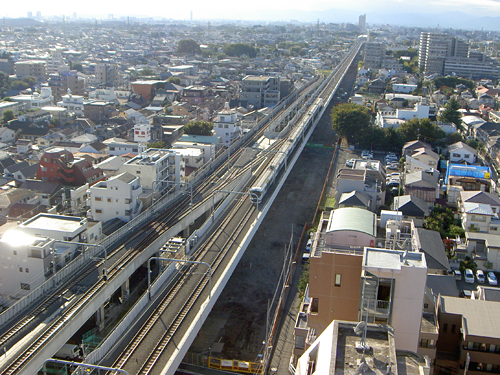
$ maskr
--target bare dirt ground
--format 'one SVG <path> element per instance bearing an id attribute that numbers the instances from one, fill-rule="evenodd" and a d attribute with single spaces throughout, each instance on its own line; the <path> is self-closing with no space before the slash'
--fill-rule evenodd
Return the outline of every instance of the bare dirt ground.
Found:
<path id="1" fill-rule="evenodd" d="M 312 220 L 321 192 L 334 150 L 331 146 L 335 141 L 335 133 L 331 130 L 329 116 L 324 116 L 310 140 L 300 156 L 254 238 L 245 253 L 191 348 L 192 352 L 200 353 L 213 346 L 214 342 L 224 343 L 220 358 L 255 361 L 262 348 L 262 343 L 265 337 L 267 301 L 272 298 L 278 281 L 284 258 L 285 245 L 289 242 L 293 225 L 294 231 L 294 243 L 296 247 L 305 222 Z M 301 264 L 296 272 L 301 272 Z"/>
<path id="2" fill-rule="evenodd" d="M 221 358 L 251 361 L 257 361 L 257 355 L 262 352 L 262 344 L 265 339 L 267 301 L 273 297 L 283 263 L 285 246 L 289 243 L 293 225 L 294 231 L 293 239 L 295 248 L 305 223 L 312 221 L 334 152 L 332 145 L 336 142 L 336 136 L 331 127 L 330 106 L 325 113 L 296 163 L 255 236 L 246 251 L 190 349 L 192 353 L 212 354 Z M 347 158 L 352 157 L 348 150 L 341 150 L 337 164 L 331 175 L 336 176 L 336 170 L 344 165 Z M 349 81 L 346 87 L 352 87 L 356 72 L 355 68 L 349 75 Z M 327 191 L 328 195 L 335 194 L 335 183 L 330 181 Z M 223 345 L 221 353 L 214 353 L 213 348 Z M 299 259 L 296 273 L 302 273 L 302 266 Z"/>

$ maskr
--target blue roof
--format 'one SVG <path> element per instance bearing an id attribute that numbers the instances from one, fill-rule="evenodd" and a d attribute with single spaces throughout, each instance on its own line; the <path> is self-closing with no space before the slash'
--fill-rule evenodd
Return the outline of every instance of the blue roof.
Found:
<path id="1" fill-rule="evenodd" d="M 477 166 L 473 165 L 453 164 L 449 163 L 447 169 L 445 181 L 446 185 L 448 185 L 450 177 L 468 177 L 482 179 L 491 179 L 491 169 L 487 166 Z"/>
<path id="2" fill-rule="evenodd" d="M 220 143 L 220 138 L 216 136 L 210 136 L 194 135 L 184 134 L 183 136 L 182 134 L 180 141 L 183 142 L 197 142 L 201 143 L 218 144 Z"/>

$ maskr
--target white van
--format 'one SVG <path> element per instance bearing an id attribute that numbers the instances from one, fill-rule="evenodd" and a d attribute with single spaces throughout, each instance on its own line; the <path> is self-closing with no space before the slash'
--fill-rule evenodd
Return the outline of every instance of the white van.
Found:
<path id="1" fill-rule="evenodd" d="M 55 355 L 56 358 L 71 360 L 75 359 L 79 359 L 83 358 L 81 350 L 79 346 L 75 344 L 64 344 Z"/>

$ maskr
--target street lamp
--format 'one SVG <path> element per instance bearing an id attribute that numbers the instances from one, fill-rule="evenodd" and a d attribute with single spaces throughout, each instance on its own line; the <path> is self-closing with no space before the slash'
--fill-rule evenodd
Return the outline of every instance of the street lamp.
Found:
<path id="1" fill-rule="evenodd" d="M 213 203 L 212 208 L 212 222 L 214 221 L 215 217 L 215 194 L 218 193 L 236 194 L 239 195 L 247 195 L 252 197 L 255 199 L 257 210 L 258 212 L 258 197 L 255 193 L 247 192 L 239 192 L 231 191 L 219 190 L 215 190 L 212 195 L 212 199 Z"/>
<path id="2" fill-rule="evenodd" d="M 208 267 L 209 277 L 209 300 L 211 297 L 211 293 L 212 285 L 211 287 L 212 279 L 212 270 L 211 265 L 205 262 L 195 261 L 186 260 L 160 257 L 152 257 L 148 259 L 148 294 L 150 301 L 151 299 L 151 293 L 150 289 L 151 285 L 150 268 L 150 264 L 151 260 L 162 260 L 174 262 L 181 262 L 193 264 L 200 264 L 205 265 Z"/>

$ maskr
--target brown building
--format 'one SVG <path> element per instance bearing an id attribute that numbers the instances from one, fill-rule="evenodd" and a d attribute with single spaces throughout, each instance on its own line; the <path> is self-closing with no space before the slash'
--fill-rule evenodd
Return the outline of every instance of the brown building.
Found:
<path id="1" fill-rule="evenodd" d="M 84 117 L 89 119 L 93 121 L 97 124 L 107 121 L 112 117 L 117 115 L 116 106 L 113 102 L 95 101 L 94 102 L 86 103 L 84 105 Z"/>
<path id="2" fill-rule="evenodd" d="M 468 363 L 467 375 L 477 375 L 485 373 L 500 373 L 500 311 L 498 301 L 474 300 L 463 298 L 440 296 L 438 308 L 439 336 L 437 347 L 437 354 L 435 369 L 441 373 L 463 373 Z"/>
<path id="3" fill-rule="evenodd" d="M 21 61 L 14 64 L 14 70 L 15 74 L 19 77 L 27 77 L 31 76 L 36 78 L 40 81 L 45 80 L 47 76 L 46 73 L 46 65 L 45 61 Z"/>
<path id="4" fill-rule="evenodd" d="M 52 74 L 49 76 L 48 83 L 52 90 L 52 94 L 56 101 L 60 101 L 64 95 L 68 95 L 68 88 L 72 95 L 78 95 L 83 96 L 85 93 L 85 79 L 78 76 L 78 72 L 76 70 L 72 70 L 64 73 L 58 74 Z"/>

